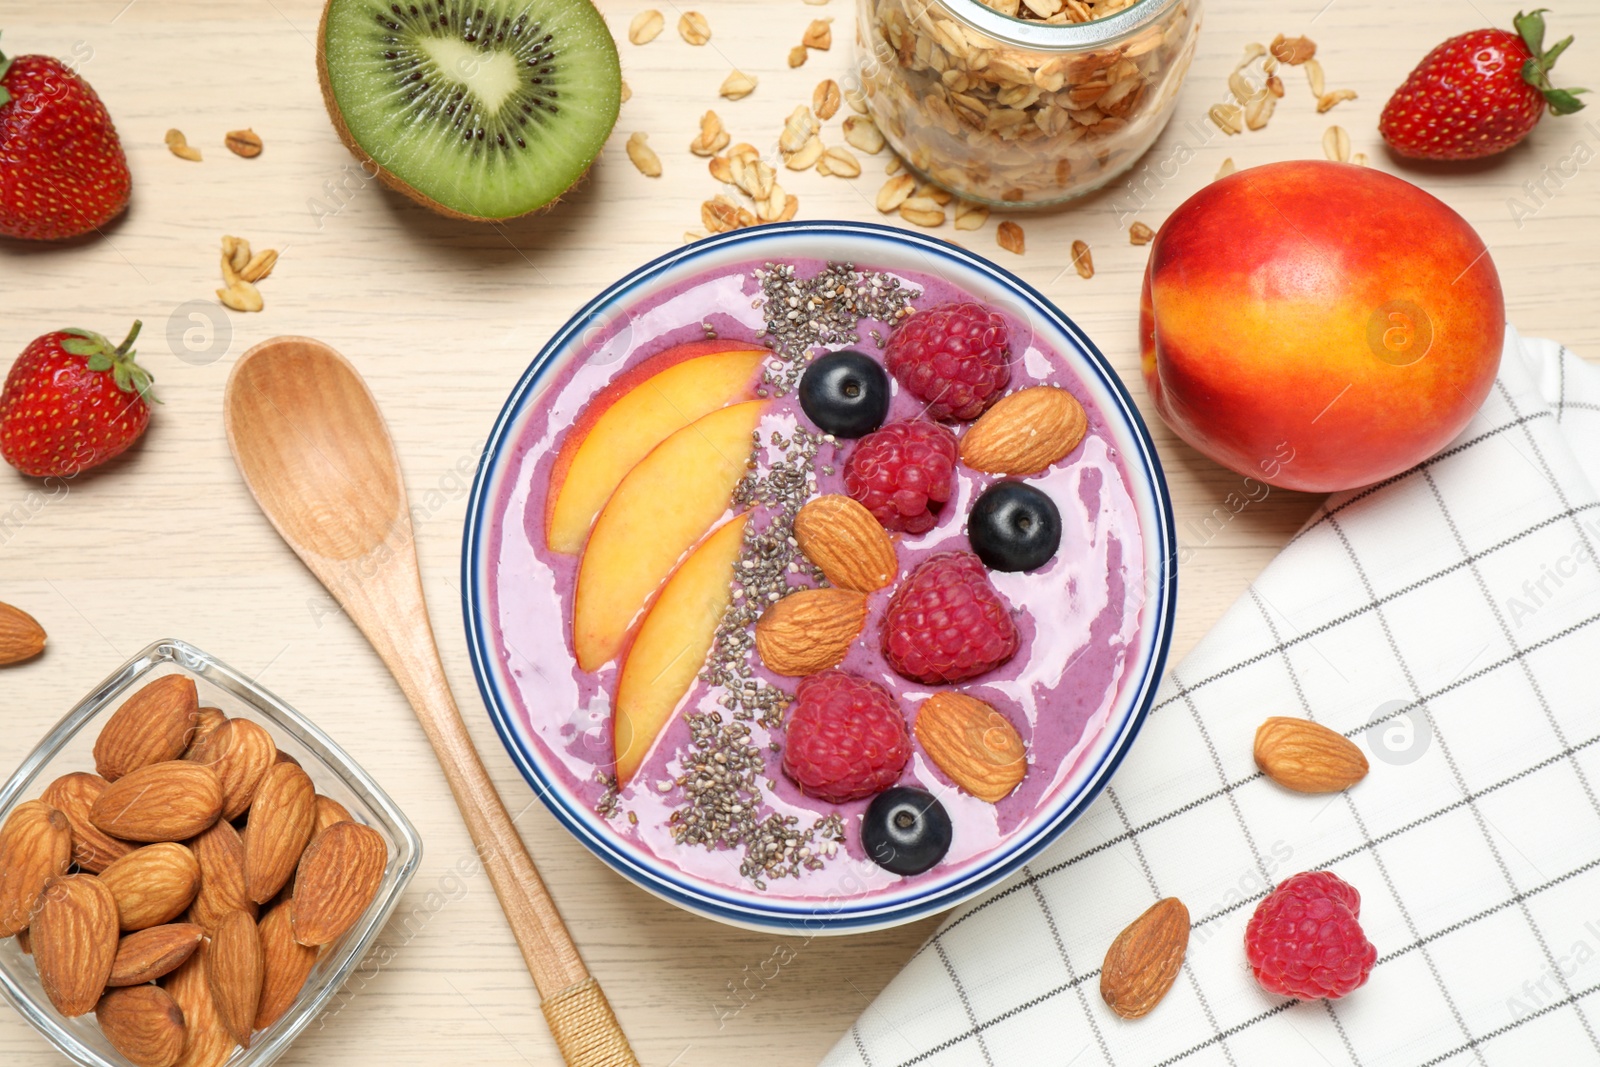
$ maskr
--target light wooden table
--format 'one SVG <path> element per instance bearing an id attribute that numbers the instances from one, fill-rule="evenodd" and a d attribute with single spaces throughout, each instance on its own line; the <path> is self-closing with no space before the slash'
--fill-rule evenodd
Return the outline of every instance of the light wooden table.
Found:
<path id="1" fill-rule="evenodd" d="M 480 709 L 460 627 L 458 557 L 467 483 L 481 442 L 511 385 L 546 338 L 580 304 L 625 270 L 678 244 L 718 185 L 686 150 L 703 110 L 715 107 L 737 140 L 767 143 L 820 79 L 848 72 L 854 10 L 848 0 L 696 0 L 715 36 L 698 50 L 678 39 L 672 0 L 602 0 L 616 33 L 653 1 L 668 15 L 668 31 L 647 47 L 621 46 L 632 97 L 595 175 L 551 215 L 497 227 L 452 224 L 362 181 L 325 117 L 312 67 L 317 0 L 0 0 L 7 51 L 74 55 L 115 116 L 136 177 L 134 207 L 103 239 L 67 248 L 0 247 L 0 353 L 15 353 L 45 329 L 83 325 L 119 338 L 135 315 L 146 321 L 140 351 L 164 402 L 142 447 L 55 493 L 0 467 L 0 598 L 33 612 L 51 635 L 39 661 L 0 673 L 0 772 L 8 772 L 66 709 L 112 668 L 157 636 L 183 636 L 249 673 L 316 719 L 382 781 L 426 838 L 427 854 L 402 910 L 411 920 L 386 932 L 394 960 L 357 978 L 337 1017 L 305 1034 L 282 1063 L 556 1064 L 529 979 L 485 879 L 451 877 L 471 848 L 428 746 L 378 659 L 257 513 L 228 458 L 220 416 L 221 389 L 233 360 L 253 342 L 278 333 L 311 333 L 343 351 L 364 371 L 389 419 L 409 480 L 425 579 L 443 652 L 471 728 L 577 939 L 647 1065 L 812 1064 L 931 931 L 933 919 L 887 933 L 811 942 L 726 929 L 663 904 L 610 873 L 547 817 L 505 755 Z M 1203 39 L 1176 119 L 1154 156 L 1186 138 L 1197 151 L 1138 217 L 1155 226 L 1230 156 L 1241 166 L 1319 154 L 1330 119 L 1390 171 L 1374 127 L 1385 96 L 1423 53 L 1448 35 L 1511 17 L 1512 7 L 1459 0 L 1404 6 L 1377 0 L 1291 0 L 1277 5 L 1209 0 Z M 1515 324 L 1599 357 L 1600 106 L 1576 119 L 1544 123 L 1524 148 L 1488 164 L 1403 171 L 1461 211 L 1491 244 Z M 1143 402 L 1134 337 L 1142 255 L 1118 226 L 1115 190 L 1053 215 L 1021 218 L 1029 250 L 1020 258 L 995 247 L 995 220 L 959 241 L 1002 262 L 1051 296 L 1095 338 Z M 1240 480 L 1179 445 L 1155 420 L 1184 542 L 1197 550 L 1184 570 L 1175 658 L 1191 646 L 1316 504 L 1310 497 L 1278 492 L 1205 529 Z M 1361 98 L 1317 117 L 1301 76 L 1288 71 L 1289 93 L 1267 131 L 1198 145 L 1181 127 L 1223 97 L 1225 75 L 1246 45 L 1281 30 L 1317 39 L 1331 87 L 1352 86 Z M 184 336 L 190 300 L 214 307 L 218 240 L 226 232 L 284 251 L 261 314 L 224 317 L 232 337 Z M 783 173 L 804 218 L 879 219 L 872 205 L 887 157 L 874 157 L 858 181 Z M 1600 86 L 1600 7 L 1567 2 L 1553 26 L 1580 39 L 1562 62 L 1562 84 Z M 28 1067 L 56 1062 L 47 1044 L 8 1010 L 0 1013 L 0 1063 Z M 834 17 L 835 46 L 792 71 L 784 59 L 812 18 Z M 634 130 L 649 132 L 667 173 L 650 181 L 628 164 L 621 143 Z M 267 145 L 259 159 L 242 161 L 221 148 L 224 131 L 252 125 Z M 761 78 L 755 95 L 730 104 L 715 91 L 733 65 Z M 161 144 L 172 125 L 206 152 L 201 165 L 176 160 Z M 1547 203 L 1518 226 L 1507 204 L 1543 179 Z M 1068 265 L 1072 239 L 1091 243 L 1098 274 L 1085 282 Z"/>

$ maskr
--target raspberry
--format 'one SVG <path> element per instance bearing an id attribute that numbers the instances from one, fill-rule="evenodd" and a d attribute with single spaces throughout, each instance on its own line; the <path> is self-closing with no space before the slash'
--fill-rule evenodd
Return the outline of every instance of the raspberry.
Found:
<path id="1" fill-rule="evenodd" d="M 843 803 L 877 794 L 896 782 L 911 755 L 911 745 L 903 713 L 893 695 L 881 685 L 835 668 L 806 677 L 799 684 L 789 718 L 783 758 L 783 771 L 806 794 L 831 803 Z"/>
<path id="2" fill-rule="evenodd" d="M 937 521 L 937 511 L 950 498 L 958 450 L 956 439 L 949 430 L 925 419 L 891 423 L 861 439 L 846 462 L 844 474 L 846 492 L 870 511 L 887 530 L 918 534 L 928 531 Z"/>
<path id="3" fill-rule="evenodd" d="M 982 674 L 1010 660 L 1019 647 L 1019 635 L 1008 606 L 991 584 L 982 562 L 973 553 L 952 551 L 930 555 L 909 574 L 892 596 L 883 621 L 882 650 L 893 670 L 911 680 L 929 685 L 960 682 Z"/>
<path id="4" fill-rule="evenodd" d="M 910 316 L 892 333 L 885 351 L 885 366 L 907 391 L 927 405 L 926 412 L 933 419 L 973 420 L 1003 393 L 1011 378 L 1008 328 L 1000 314 L 979 304 L 968 302 L 942 305 Z"/>
<path id="5" fill-rule="evenodd" d="M 1377 954 L 1359 924 L 1360 893 L 1332 873 L 1323 871 L 1296 874 L 1283 882 L 1258 905 L 1247 926 L 1245 944 L 1248 960 L 1260 985 L 1270 993 L 1305 999 L 1338 999 L 1366 983 Z"/>

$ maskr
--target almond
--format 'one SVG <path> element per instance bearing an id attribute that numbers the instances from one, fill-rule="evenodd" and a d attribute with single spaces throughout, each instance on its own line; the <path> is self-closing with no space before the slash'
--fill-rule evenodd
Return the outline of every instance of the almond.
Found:
<path id="1" fill-rule="evenodd" d="M 1157 902 L 1120 933 L 1107 951 L 1100 977 L 1101 995 L 1109 1007 L 1122 1018 L 1133 1019 L 1147 1015 L 1168 992 L 1181 969 L 1190 935 L 1189 912 L 1180 899 L 1168 897 Z"/>
<path id="2" fill-rule="evenodd" d="M 182 914 L 194 899 L 200 885 L 201 873 L 197 859 L 186 846 L 173 842 L 162 842 L 138 849 L 107 866 L 100 876 L 115 898 L 122 931 L 133 931 L 168 923 Z"/>
<path id="3" fill-rule="evenodd" d="M 255 920 L 246 912 L 234 910 L 220 920 L 204 952 L 207 978 L 218 1016 L 223 1026 L 236 1043 L 248 1048 L 259 1005 L 264 975 L 262 945 Z"/>
<path id="4" fill-rule="evenodd" d="M 293 1005 L 317 961 L 319 954 L 318 949 L 297 943 L 294 936 L 291 902 L 286 901 L 269 910 L 257 926 L 263 950 L 264 977 L 259 1007 L 254 1024 L 256 1030 L 265 1030 L 279 1020 Z"/>
<path id="5" fill-rule="evenodd" d="M 230 823 L 221 820 L 188 843 L 200 868 L 200 886 L 188 914 L 189 920 L 210 932 L 225 913 L 237 910 L 248 911 L 253 917 L 257 912 L 257 905 L 250 897 L 246 886 L 244 870 L 244 844 L 241 836 Z"/>
<path id="6" fill-rule="evenodd" d="M 0 828 L 0 938 L 16 935 L 28 926 L 31 914 L 47 882 L 66 873 L 72 858 L 72 838 L 70 822 L 63 813 L 41 801 L 29 801 L 18 805 Z"/>
<path id="7" fill-rule="evenodd" d="M 53 1005 L 67 1018 L 84 1015 L 93 1010 L 106 986 L 118 945 L 117 906 L 110 890 L 95 875 L 81 874 L 52 878 L 41 893 L 30 924 L 30 939 L 41 985 Z"/>
<path id="8" fill-rule="evenodd" d="M 29 659 L 43 651 L 47 639 L 45 631 L 31 615 L 8 604 L 0 603 L 0 667 Z"/>
<path id="9" fill-rule="evenodd" d="M 93 753 L 98 773 L 111 782 L 137 769 L 153 764 L 177 759 L 188 746 L 198 719 L 198 701 L 194 680 L 181 674 L 170 674 L 157 679 L 135 692 L 107 721 L 95 743 Z"/>
<path id="10" fill-rule="evenodd" d="M 18 946 L 24 955 L 32 955 L 31 941 L 28 932 L 25 928 L 16 935 Z"/>
<path id="11" fill-rule="evenodd" d="M 1040 473 L 1075 449 L 1087 431 L 1087 417 L 1080 403 L 1068 391 L 1052 386 L 1034 386 L 1003 397 L 979 418 L 961 439 L 961 460 L 971 469 L 994 474 L 1023 475 Z"/>
<path id="12" fill-rule="evenodd" d="M 155 981 L 181 966 L 200 945 L 205 933 L 200 926 L 190 923 L 176 923 L 152 927 L 129 934 L 121 938 L 107 984 L 112 987 L 136 986 Z"/>
<path id="13" fill-rule="evenodd" d="M 195 754 L 184 758 L 213 768 L 221 781 L 223 797 L 222 820 L 233 820 L 247 810 L 262 779 L 277 760 L 277 748 L 269 733 L 257 723 L 243 719 L 230 719 L 217 728 Z"/>
<path id="14" fill-rule="evenodd" d="M 821 570 L 830 583 L 840 588 L 867 593 L 886 587 L 897 574 L 898 566 L 894 547 L 882 526 L 861 503 L 843 494 L 829 494 L 812 499 L 801 508 L 794 522 L 795 536 L 804 555 Z"/>
<path id="15" fill-rule="evenodd" d="M 164 979 L 163 985 L 183 1012 L 187 1032 L 183 1051 L 173 1067 L 221 1067 L 231 1054 L 234 1044 L 218 1014 L 207 977 L 205 952 L 196 952 L 181 966 Z"/>
<path id="16" fill-rule="evenodd" d="M 1285 717 L 1271 717 L 1257 729 L 1254 746 L 1255 761 L 1264 774 L 1283 787 L 1297 792 L 1314 794 L 1339 792 L 1359 782 L 1369 771 L 1368 761 L 1356 745 L 1338 733 L 1308 720 Z"/>
<path id="17" fill-rule="evenodd" d="M 1026 771 L 1025 745 L 1013 725 L 992 706 L 980 700 L 954 692 L 940 692 L 923 703 L 914 722 L 915 737 L 934 764 L 961 789 L 982 800 L 994 803 L 1009 794 L 1022 780 Z"/>
<path id="18" fill-rule="evenodd" d="M 182 1053 L 186 1037 L 183 1013 L 167 991 L 152 985 L 141 985 L 132 988 L 116 989 L 106 994 L 95 1009 L 97 1020 L 108 1041 L 136 1067 L 171 1067 Z"/>
<path id="19" fill-rule="evenodd" d="M 776 674 L 799 677 L 810 675 L 837 665 L 859 636 L 865 622 L 867 607 L 866 595 L 851 590 L 834 588 L 800 589 L 771 604 L 756 623 L 754 633 L 755 646 L 765 666 Z"/>
<path id="20" fill-rule="evenodd" d="M 376 897 L 387 862 L 387 847 L 381 835 L 368 826 L 349 821 L 337 823 L 313 838 L 300 861 L 294 884 L 292 916 L 295 940 L 306 946 L 320 946 L 333 942 L 351 929 Z"/>
<path id="21" fill-rule="evenodd" d="M 326 796 L 319 794 L 316 798 L 316 810 L 314 828 L 314 835 L 320 833 L 338 822 L 354 821 L 348 809 L 338 802 Z"/>
<path id="22" fill-rule="evenodd" d="M 245 839 L 244 871 L 250 898 L 257 903 L 264 903 L 276 895 L 293 873 L 310 838 L 315 822 L 315 790 L 310 779 L 296 763 L 280 762 L 273 766 L 260 784 L 250 810 L 249 831 Z"/>
<path id="23" fill-rule="evenodd" d="M 72 861 L 80 868 L 91 873 L 98 873 L 110 863 L 132 851 L 135 846 L 111 836 L 98 829 L 89 818 L 92 805 L 108 786 L 107 781 L 94 773 L 76 772 L 59 777 L 45 789 L 40 799 L 65 815 L 71 825 L 72 845 Z"/>
<path id="24" fill-rule="evenodd" d="M 190 737 L 190 741 L 181 758 L 198 762 L 208 762 L 204 755 L 209 740 L 221 726 L 227 722 L 228 718 L 220 709 L 213 707 L 200 707 L 198 711 L 196 721 Z"/>
<path id="25" fill-rule="evenodd" d="M 112 836 L 136 842 L 165 842 L 189 839 L 216 822 L 222 811 L 222 793 L 220 779 L 210 767 L 183 760 L 171 760 L 142 767 L 112 782 L 91 805 L 90 818 L 93 825 Z"/>

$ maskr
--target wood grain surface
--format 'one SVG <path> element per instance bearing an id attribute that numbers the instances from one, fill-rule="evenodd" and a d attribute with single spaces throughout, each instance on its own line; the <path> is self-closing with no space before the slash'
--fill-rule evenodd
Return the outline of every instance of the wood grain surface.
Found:
<path id="1" fill-rule="evenodd" d="M 69 482 L 41 484 L 0 468 L 0 599 L 29 610 L 50 633 L 49 649 L 34 662 L 0 671 L 0 771 L 8 771 L 87 689 L 156 636 L 182 636 L 250 674 L 316 720 L 379 778 L 426 839 L 422 868 L 394 922 L 324 1024 L 312 1025 L 282 1064 L 558 1064 L 531 982 L 425 738 L 377 656 L 257 511 L 228 456 L 220 411 L 231 364 L 251 345 L 274 334 L 308 334 L 334 345 L 361 369 L 387 416 L 408 482 L 424 581 L 447 671 L 472 733 L 588 964 L 605 988 L 645 1065 L 812 1064 L 932 930 L 934 919 L 881 934 L 811 941 L 736 931 L 688 915 L 615 877 L 548 817 L 505 755 L 478 702 L 459 616 L 459 546 L 467 489 L 482 441 L 512 384 L 547 337 L 600 287 L 699 228 L 699 204 L 720 189 L 687 147 L 706 107 L 720 114 L 736 140 L 767 144 L 822 77 L 848 78 L 855 11 L 847 0 L 695 0 L 714 36 L 696 49 L 675 34 L 680 8 L 657 1 L 669 28 L 649 46 L 620 45 L 632 95 L 600 166 L 554 213 L 497 227 L 448 222 L 364 180 L 327 122 L 313 72 L 316 0 L 0 0 L 5 50 L 74 57 L 115 116 L 136 179 L 132 210 L 101 237 L 59 248 L 0 245 L 0 353 L 13 354 L 45 329 L 82 325 L 120 338 L 132 317 L 146 321 L 139 350 L 163 400 L 145 442 L 104 469 Z M 1457 168 L 1401 167 L 1383 152 L 1374 128 L 1385 97 L 1423 53 L 1450 34 L 1510 20 L 1514 9 L 1472 0 L 1400 5 L 1374 0 L 1209 0 L 1198 54 L 1174 122 L 1148 159 L 1169 160 L 1184 140 L 1193 158 L 1146 182 L 1150 202 L 1135 216 L 1153 226 L 1231 157 L 1241 166 L 1320 154 L 1323 129 L 1336 120 L 1373 162 L 1437 193 L 1480 229 L 1503 276 L 1510 319 L 1528 334 L 1559 338 L 1586 358 L 1600 357 L 1600 108 L 1541 125 L 1526 145 L 1496 160 Z M 1189 559 L 1184 569 L 1175 656 L 1189 648 L 1314 507 L 1314 498 L 1276 491 L 1237 510 L 1242 481 L 1177 443 L 1154 419 L 1138 379 L 1135 334 L 1142 249 L 1128 246 L 1121 183 L 1060 213 L 1020 217 L 1028 251 L 1019 257 L 996 247 L 996 215 L 977 233 L 940 232 L 1018 272 L 1071 314 L 1108 354 L 1155 425 Z M 1331 87 L 1350 86 L 1360 97 L 1321 117 L 1297 77 L 1266 131 L 1201 143 L 1184 126 L 1224 96 L 1226 75 L 1245 47 L 1281 31 L 1316 38 Z M 282 252 L 259 315 L 218 309 L 218 241 L 227 232 Z M 857 180 L 783 173 L 803 218 L 871 219 L 887 156 L 878 155 Z M 1579 36 L 1560 68 L 1562 84 L 1600 86 L 1600 5 L 1567 2 L 1554 14 L 1552 32 Z M 22 1067 L 59 1062 L 46 1043 L 10 1010 L 0 1011 L 0 1063 Z M 791 70 L 785 60 L 812 18 L 833 17 L 835 46 Z M 646 131 L 666 173 L 647 179 L 628 163 L 622 142 Z M 263 155 L 244 161 L 222 148 L 224 132 L 248 125 L 263 137 Z M 716 89 L 734 66 L 761 82 L 746 100 L 721 101 Z M 651 0 L 600 0 L 617 35 Z M 198 165 L 172 157 L 161 140 L 175 126 L 206 155 Z M 1080 237 L 1092 246 L 1097 275 L 1086 282 L 1071 269 L 1069 244 Z M 840 144 L 839 115 L 825 126 L 824 141 Z"/>

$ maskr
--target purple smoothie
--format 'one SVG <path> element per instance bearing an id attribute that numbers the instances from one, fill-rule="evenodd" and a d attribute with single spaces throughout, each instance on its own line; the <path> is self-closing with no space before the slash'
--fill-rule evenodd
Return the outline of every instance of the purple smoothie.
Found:
<path id="1" fill-rule="evenodd" d="M 1059 385 L 1083 401 L 1090 427 L 1082 443 L 1060 463 L 1026 480 L 1053 498 L 1063 518 L 1060 551 L 1043 569 L 1027 573 L 991 573 L 994 586 L 1015 611 L 1022 644 L 1012 661 L 955 689 L 992 704 L 1017 728 L 1027 746 L 1028 771 L 1018 788 L 994 805 L 957 790 L 917 747 L 898 784 L 923 786 L 941 799 L 955 827 L 950 852 L 932 871 L 907 879 L 866 861 L 858 834 L 866 800 L 835 806 L 802 795 L 781 772 L 781 752 L 766 747 L 783 736 L 752 723 L 752 742 L 766 749 L 766 807 L 807 827 L 836 812 L 846 825 L 845 844 L 819 868 L 765 882 L 767 898 L 814 900 L 902 887 L 968 869 L 1020 831 L 1055 798 L 1110 717 L 1140 635 L 1139 584 L 1146 565 L 1136 505 L 1105 419 L 1065 360 L 1013 320 L 1013 390 L 1035 384 Z M 572 593 L 579 558 L 552 553 L 544 545 L 542 526 L 548 476 L 563 435 L 590 398 L 623 370 L 678 343 L 704 338 L 707 325 L 722 339 L 760 342 L 763 313 L 754 262 L 717 269 L 648 299 L 585 338 L 589 360 L 574 359 L 544 382 L 507 462 L 486 547 L 491 564 L 488 605 L 498 654 L 511 683 L 518 727 L 552 777 L 590 808 L 609 800 L 605 778 L 613 764 L 609 704 L 618 673 L 614 662 L 592 675 L 578 669 L 570 653 Z M 605 822 L 629 847 L 707 883 L 749 892 L 753 883 L 739 873 L 741 852 L 675 842 L 668 821 L 685 796 L 676 784 L 690 737 L 685 712 L 716 708 L 720 689 L 698 680 L 634 778 L 621 789 Z M 930 553 L 970 547 L 963 531 L 970 505 L 995 478 L 958 465 L 955 490 L 933 529 L 919 536 L 894 535 L 902 577 Z M 910 724 L 920 703 L 938 689 L 907 681 L 890 670 L 879 649 L 880 621 L 894 587 L 872 594 L 866 628 L 841 666 L 897 693 Z M 971 297 L 938 278 L 911 271 L 893 271 L 921 308 Z M 842 470 L 851 442 L 823 445 L 816 459 L 818 493 L 844 492 Z M 776 399 L 761 424 L 762 438 L 806 423 L 793 394 Z M 888 419 L 917 416 L 922 405 L 896 387 Z M 863 319 L 857 349 L 881 357 L 869 331 L 888 336 L 888 325 Z M 792 694 L 797 679 L 775 677 L 756 666 L 755 675 Z M 796 275 L 806 278 L 824 266 L 822 261 L 796 260 Z"/>

